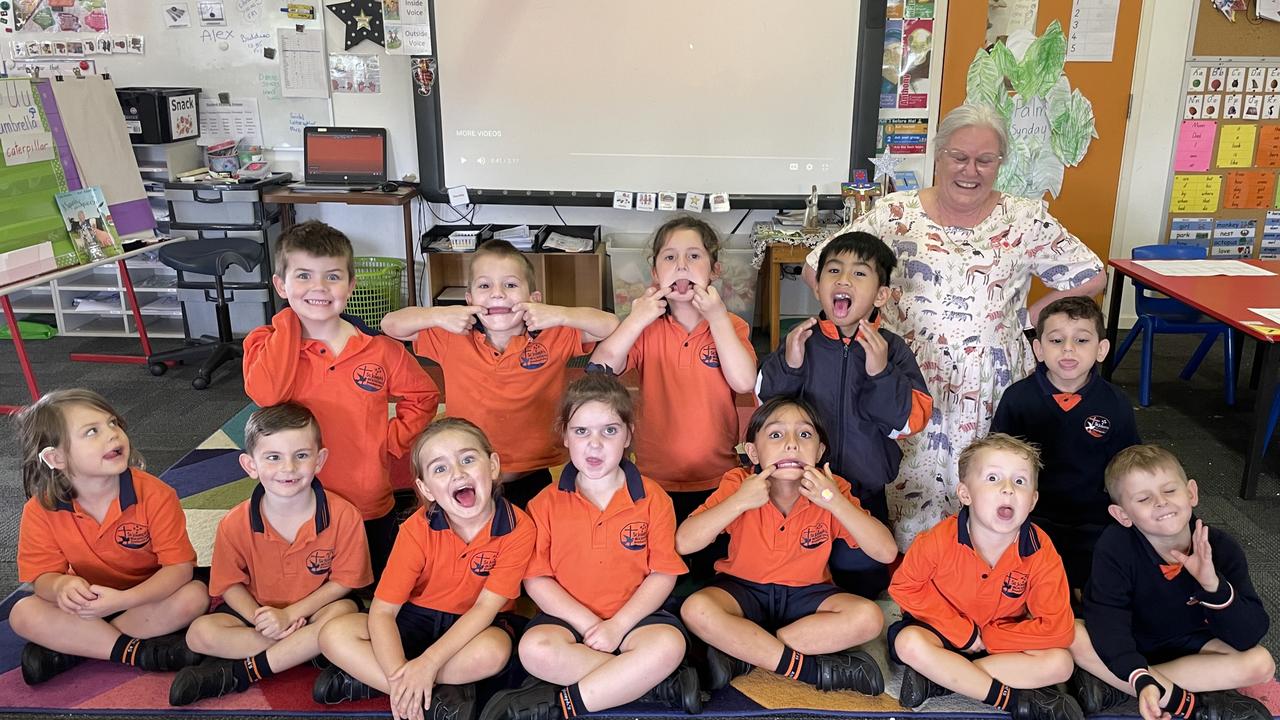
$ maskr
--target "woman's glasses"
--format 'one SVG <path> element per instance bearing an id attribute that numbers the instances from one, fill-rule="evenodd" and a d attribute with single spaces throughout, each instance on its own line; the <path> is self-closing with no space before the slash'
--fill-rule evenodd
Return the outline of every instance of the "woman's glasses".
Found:
<path id="1" fill-rule="evenodd" d="M 991 169 L 1003 160 L 1003 155 L 990 153 L 982 154 L 974 157 L 962 151 L 948 148 L 938 151 L 942 154 L 948 157 L 953 164 L 959 169 L 966 167 L 972 159 L 976 164 L 977 168 L 981 170 Z"/>

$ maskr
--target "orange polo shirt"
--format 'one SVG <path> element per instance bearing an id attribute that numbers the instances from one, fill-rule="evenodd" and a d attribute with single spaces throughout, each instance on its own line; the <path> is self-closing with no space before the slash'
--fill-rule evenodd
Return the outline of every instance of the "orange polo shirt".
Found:
<path id="1" fill-rule="evenodd" d="M 563 463 L 567 457 L 563 443 L 553 430 L 556 408 L 566 390 L 569 359 L 591 352 L 595 344 L 581 342 L 581 330 L 557 326 L 531 335 L 527 333 L 512 338 L 503 352 L 488 343 L 483 332 L 474 330 L 458 335 L 435 327 L 419 332 L 414 342 L 414 351 L 442 365 L 447 395 L 446 412 L 449 416 L 467 419 L 482 429 L 500 456 L 502 471 L 522 472 L 547 468 Z"/>
<path id="2" fill-rule="evenodd" d="M 255 329 L 243 340 L 245 393 L 261 407 L 293 400 L 305 406 L 317 417 L 328 456 L 324 471 L 328 489 L 356 505 L 365 520 L 384 517 L 393 507 L 388 454 L 401 458 L 438 411 L 439 393 L 437 386 L 400 342 L 386 336 L 354 335 L 336 358 L 325 343 L 303 338 L 301 325 L 292 309 L 286 308 L 274 317 L 271 325 Z M 395 416 L 388 422 L 388 402 L 396 401 Z"/>
<path id="3" fill-rule="evenodd" d="M 669 313 L 646 327 L 628 353 L 627 367 L 636 369 L 640 375 L 640 405 L 634 444 L 637 464 L 645 476 L 654 478 L 667 492 L 690 492 L 714 489 L 724 473 L 740 464 L 734 448 L 740 440 L 739 419 L 734 392 L 725 380 L 709 325 L 705 320 L 688 333 Z M 730 315 L 737 337 L 756 360 L 750 341 L 750 327 L 736 315 Z"/>
<path id="4" fill-rule="evenodd" d="M 420 607 L 460 615 L 473 607 L 483 588 L 509 599 L 502 610 L 512 611 L 534 547 L 536 530 L 528 515 L 502 498 L 496 498 L 494 516 L 489 526 L 467 543 L 451 529 L 448 517 L 439 507 L 421 508 L 403 523 L 375 593 L 376 598 L 397 606 L 408 602 Z"/>
<path id="5" fill-rule="evenodd" d="M 25 504 L 20 524 L 17 555 L 19 582 L 31 582 L 46 573 L 74 574 L 93 584 L 124 591 L 146 580 L 163 566 L 195 562 L 196 555 L 186 533 L 185 516 L 175 491 L 157 477 L 137 468 L 130 468 L 119 475 L 119 497 L 110 504 L 101 524 L 81 510 L 79 502 L 59 503 L 53 511 L 44 509 L 34 497 Z"/>
<path id="6" fill-rule="evenodd" d="M 888 591 L 904 612 L 932 627 L 957 648 L 968 648 L 979 634 L 987 650 L 994 653 L 1069 647 L 1074 637 L 1074 622 L 1067 580 L 1062 562 L 1047 535 L 1028 520 L 994 567 L 989 566 L 972 545 L 968 528 L 968 507 L 915 538 L 893 578 Z"/>
<path id="7" fill-rule="evenodd" d="M 364 587 L 374 581 L 362 518 L 355 506 L 338 496 L 327 493 L 316 478 L 310 485 L 316 500 L 313 521 L 301 524 L 291 544 L 279 535 L 261 511 L 265 490 L 261 484 L 256 486 L 250 498 L 236 506 L 220 521 L 215 540 L 209 588 L 211 596 L 221 596 L 231 585 L 242 584 L 261 606 L 284 608 L 310 595 L 330 580 L 351 589 Z"/>
<path id="8" fill-rule="evenodd" d="M 751 582 L 801 587 L 832 582 L 828 564 L 834 538 L 844 539 L 852 547 L 857 547 L 857 543 L 845 527 L 827 510 L 800 496 L 786 516 L 771 502 L 740 514 L 724 530 L 731 535 L 727 557 L 716 562 L 715 570 Z M 723 502 L 739 490 L 743 481 L 753 473 L 745 468 L 736 468 L 724 474 L 717 489 L 691 516 L 699 514 Z M 850 484 L 838 475 L 835 479 L 839 492 L 861 510 L 860 502 L 852 496 Z"/>
<path id="9" fill-rule="evenodd" d="M 575 599 L 602 619 L 609 619 L 626 603 L 650 572 L 677 575 L 687 572 L 687 568 L 675 549 L 675 526 L 673 505 L 668 495 L 653 481 L 642 476 L 634 464 L 624 460 L 622 464 L 626 477 L 625 485 L 617 490 L 603 512 L 577 492 L 578 469 L 570 463 L 564 468 L 558 484 L 544 488 L 527 506 L 537 528 L 537 543 L 526 577 L 551 576 Z"/>

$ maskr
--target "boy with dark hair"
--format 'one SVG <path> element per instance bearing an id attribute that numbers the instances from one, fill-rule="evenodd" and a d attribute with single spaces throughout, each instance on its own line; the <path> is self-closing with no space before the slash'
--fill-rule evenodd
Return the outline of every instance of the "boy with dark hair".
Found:
<path id="1" fill-rule="evenodd" d="M 891 659 L 906 665 L 898 701 L 906 708 L 917 708 L 930 697 L 956 692 L 1006 711 L 1016 720 L 1084 720 L 1077 701 L 1051 687 L 1069 678 L 1073 667 L 1067 647 L 1072 643 L 1074 627 L 1066 576 L 1050 539 L 1027 518 L 1037 501 L 1036 481 L 1040 463 L 1036 448 L 1005 434 L 992 434 L 971 443 L 958 457 L 960 514 L 948 518 L 916 538 L 893 579 L 890 594 L 903 610 L 903 619 L 889 627 L 888 640 Z"/>
<path id="2" fill-rule="evenodd" d="M 1108 527 L 1096 545 L 1092 575 L 1084 597 L 1083 623 L 1078 622 L 1071 652 L 1080 669 L 1073 678 L 1077 697 L 1088 714 L 1101 712 L 1134 695 L 1143 718 L 1204 718 L 1241 720 L 1272 717 L 1260 702 L 1236 693 L 1235 689 L 1270 681 L 1276 672 L 1273 658 L 1260 643 L 1269 628 L 1269 617 L 1253 586 L 1243 551 L 1230 535 L 1195 518 L 1199 490 L 1172 453 L 1153 445 L 1137 445 L 1119 452 L 1106 468 L 1106 489 L 1114 503 L 1108 509 L 1118 523 Z"/>
<path id="3" fill-rule="evenodd" d="M 258 481 L 251 498 L 231 509 L 218 525 L 210 581 L 210 594 L 224 601 L 214 612 L 194 620 L 187 633 L 187 643 L 210 657 L 202 664 L 182 669 L 174 678 L 169 695 L 170 704 L 178 706 L 247 689 L 253 684 L 320 655 L 319 632 L 329 620 L 361 610 L 350 592 L 373 581 L 361 516 L 352 503 L 325 491 L 316 475 L 325 466 L 327 454 L 315 416 L 302 405 L 291 402 L 256 410 L 245 426 L 245 450 L 239 458 L 246 473 Z"/>
<path id="4" fill-rule="evenodd" d="M 520 509 L 551 481 L 550 468 L 565 462 L 564 449 L 551 428 L 556 406 L 567 385 L 568 360 L 591 352 L 597 342 L 612 333 L 619 321 L 612 314 L 593 308 L 544 305 L 530 260 L 503 239 L 486 241 L 468 258 L 466 306 L 408 307 L 385 315 L 381 327 L 389 336 L 413 341 L 415 354 L 433 359 L 443 368 L 447 415 L 467 419 L 481 428 L 501 457 L 503 495 Z"/>
<path id="5" fill-rule="evenodd" d="M 1051 302 L 1039 315 L 1033 349 L 1039 362 L 1034 373 L 1008 387 L 1000 401 L 990 430 L 1020 437 L 1039 447 L 1044 467 L 1039 479 L 1040 497 L 1030 519 L 1051 537 L 1062 556 L 1071 588 L 1082 591 L 1088 581 L 1094 547 L 1110 519 L 1103 477 L 1106 464 L 1122 449 L 1140 443 L 1132 404 L 1122 391 L 1095 372 L 1096 363 L 1103 361 L 1109 349 L 1102 312 L 1092 298 L 1068 297 Z"/>
<path id="6" fill-rule="evenodd" d="M 363 516 L 375 577 L 380 575 L 395 539 L 394 506 L 388 456 L 402 457 L 437 412 L 439 393 L 433 381 L 401 343 L 370 330 L 359 319 L 342 313 L 355 287 L 352 245 L 345 235 L 322 222 L 310 221 L 291 227 L 276 243 L 274 287 L 290 306 L 275 315 L 270 325 L 255 329 L 243 340 L 245 393 L 261 407 L 296 401 L 311 410 L 328 438 L 328 489 L 355 504 Z M 395 416 L 388 422 L 388 403 L 395 399 Z"/>
<path id="7" fill-rule="evenodd" d="M 816 408 L 822 422 L 833 434 L 827 457 L 834 473 L 849 480 L 862 507 L 883 523 L 889 523 L 885 486 L 896 477 L 902 454 L 897 439 L 922 430 L 930 418 L 933 402 L 912 351 L 901 338 L 880 326 L 879 310 L 890 297 L 889 278 L 897 262 L 892 250 L 879 239 L 865 232 L 846 232 L 832 239 L 822 250 L 815 293 L 823 308 L 821 316 L 801 322 L 789 332 L 783 345 L 767 358 L 761 368 L 759 394 L 761 401 L 781 395 L 799 396 Z M 889 585 L 887 568 L 840 540 L 831 553 L 836 585 L 873 599 Z"/>

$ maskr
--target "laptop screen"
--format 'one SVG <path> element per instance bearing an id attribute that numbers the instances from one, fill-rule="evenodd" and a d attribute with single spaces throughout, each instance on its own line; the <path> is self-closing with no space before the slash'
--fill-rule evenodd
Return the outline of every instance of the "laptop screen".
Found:
<path id="1" fill-rule="evenodd" d="M 334 128 L 308 127 L 304 133 L 304 165 L 306 182 L 332 183 L 380 183 L 386 181 L 386 143 L 385 130 L 378 128 Z"/>

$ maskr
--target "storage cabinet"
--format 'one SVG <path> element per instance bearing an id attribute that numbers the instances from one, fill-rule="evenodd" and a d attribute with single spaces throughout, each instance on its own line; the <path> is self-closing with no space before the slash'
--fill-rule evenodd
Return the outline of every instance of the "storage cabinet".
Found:
<path id="1" fill-rule="evenodd" d="M 165 183 L 176 180 L 179 175 L 201 167 L 203 154 L 195 139 L 162 144 L 134 144 L 133 150 L 157 226 L 158 232 L 163 235 L 170 234 L 169 211 L 165 198 Z"/>
<path id="2" fill-rule="evenodd" d="M 130 310 L 118 264 L 113 263 L 86 270 L 78 274 L 13 293 L 9 297 L 18 316 L 51 315 L 55 318 L 59 334 L 66 336 L 121 337 L 137 335 L 136 324 Z M 184 338 L 182 310 L 178 301 L 176 272 L 160 263 L 154 254 L 150 252 L 127 260 L 129 271 L 148 336 L 159 338 Z"/>

